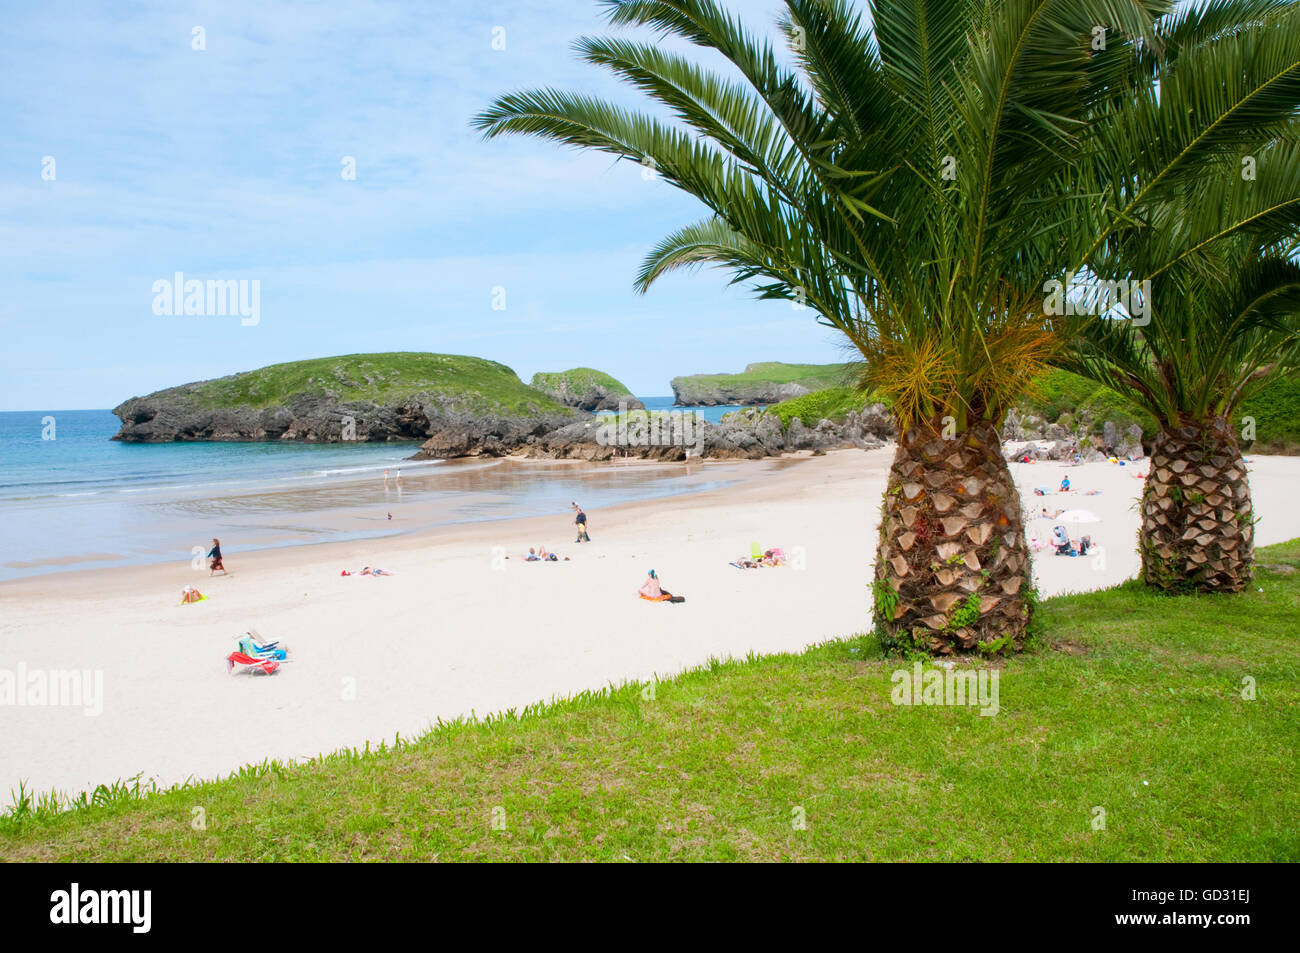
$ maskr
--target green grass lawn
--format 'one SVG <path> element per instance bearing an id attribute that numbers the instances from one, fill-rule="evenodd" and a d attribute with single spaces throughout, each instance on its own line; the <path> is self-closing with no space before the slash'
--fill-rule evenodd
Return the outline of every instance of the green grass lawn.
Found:
<path id="1" fill-rule="evenodd" d="M 139 798 L 122 789 L 99 796 L 104 803 L 58 814 L 39 808 L 0 819 L 0 858 L 8 860 L 944 860 L 1225 861 L 1300 860 L 1300 571 L 1300 540 L 1261 551 L 1257 586 L 1238 596 L 1162 597 L 1131 583 L 1105 592 L 1046 600 L 1037 649 L 998 662 L 1000 711 L 989 718 L 968 707 L 904 707 L 891 704 L 891 673 L 912 663 L 885 657 L 870 636 L 829 643 L 801 653 L 713 664 L 646 689 L 636 684 L 489 721 L 444 726 L 418 741 L 367 753 L 342 752 L 296 768 L 266 765 L 224 780 Z M 207 829 L 193 829 L 194 808 L 203 808 Z M 1254 700 L 1242 697 L 1245 678 L 1254 680 Z M 1093 829 L 1098 807 L 1105 811 L 1105 829 Z"/>

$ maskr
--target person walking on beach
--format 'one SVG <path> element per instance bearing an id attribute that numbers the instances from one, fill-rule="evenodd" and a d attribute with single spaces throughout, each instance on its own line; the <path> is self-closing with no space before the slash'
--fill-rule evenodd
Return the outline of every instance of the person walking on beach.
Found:
<path id="1" fill-rule="evenodd" d="M 210 576 L 214 575 L 217 570 L 221 570 L 223 574 L 228 574 L 224 567 L 221 553 L 219 539 L 213 538 L 213 546 L 207 555 L 210 567 Z"/>
<path id="2" fill-rule="evenodd" d="M 389 488 L 389 469 L 385 468 L 383 479 L 385 491 Z"/>
<path id="3" fill-rule="evenodd" d="M 402 484 L 402 480 L 400 468 L 397 468 L 396 473 L 396 485 L 399 490 Z"/>
<path id="4" fill-rule="evenodd" d="M 577 537 L 576 542 L 590 542 L 590 538 L 587 531 L 587 516 L 580 506 L 576 502 L 572 502 L 572 507 L 576 514 L 575 519 L 575 523 L 577 526 Z"/>

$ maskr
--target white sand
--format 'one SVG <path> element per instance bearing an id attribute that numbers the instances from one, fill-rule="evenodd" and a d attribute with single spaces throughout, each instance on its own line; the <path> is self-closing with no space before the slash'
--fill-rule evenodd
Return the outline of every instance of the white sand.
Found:
<path id="1" fill-rule="evenodd" d="M 671 674 L 711 658 L 789 651 L 869 627 L 869 589 L 880 500 L 893 449 L 846 451 L 798 462 L 735 487 L 590 513 L 592 544 L 574 545 L 571 516 L 458 526 L 422 536 L 227 555 L 232 576 L 213 579 L 182 564 L 59 574 L 0 584 L 0 668 L 103 670 L 103 714 L 88 718 L 80 708 L 0 707 L 0 802 L 21 778 L 33 789 L 72 791 L 139 774 L 163 784 L 219 775 L 264 758 L 296 758 L 420 732 L 438 717 L 497 711 L 609 684 Z M 1036 556 L 1037 575 L 1043 595 L 1107 587 L 1136 573 L 1137 498 L 1146 464 L 1013 464 L 1029 513 L 1043 506 L 1089 509 L 1103 521 L 1071 532 L 1088 532 L 1104 549 L 1105 559 Z M 1291 498 L 1300 482 L 1300 458 L 1254 457 L 1252 479 L 1260 545 L 1300 536 L 1300 509 Z M 290 645 L 292 661 L 273 677 L 228 676 L 223 658 L 248 626 Z M 740 571 L 727 565 L 754 541 L 784 548 L 807 568 Z M 687 597 L 683 605 L 651 604 L 635 597 L 649 567 L 657 569 L 666 588 Z M 573 559 L 557 564 L 524 564 L 519 556 L 540 542 Z M 1102 494 L 1035 497 L 1033 485 L 1057 485 L 1066 472 L 1077 491 L 1100 489 Z M 399 574 L 383 578 L 340 577 L 339 570 L 381 565 Z M 179 591 L 195 583 L 211 598 L 195 606 L 178 606 Z M 494 568 L 493 547 L 503 547 L 513 557 Z"/>

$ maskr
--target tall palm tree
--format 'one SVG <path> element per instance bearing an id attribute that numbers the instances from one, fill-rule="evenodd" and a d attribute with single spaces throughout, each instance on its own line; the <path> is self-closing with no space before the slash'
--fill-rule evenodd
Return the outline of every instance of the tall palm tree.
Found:
<path id="1" fill-rule="evenodd" d="M 1154 82 L 1155 66 L 1170 40 L 1185 59 L 1198 56 L 1207 31 L 1257 20 L 1278 2 L 1217 0 L 1196 16 L 1168 17 L 1171 0 L 870 0 L 870 27 L 847 0 L 786 0 L 779 25 L 794 62 L 790 67 L 713 0 L 605 0 L 611 24 L 646 28 L 722 54 L 732 69 L 721 75 L 657 43 L 619 37 L 583 38 L 576 51 L 668 108 L 668 120 L 582 94 L 546 89 L 503 95 L 474 122 L 488 136 L 525 134 L 652 164 L 668 183 L 699 198 L 712 214 L 664 239 L 646 258 L 636 282 L 641 291 L 671 269 L 718 264 L 766 297 L 804 302 L 863 353 L 866 383 L 890 397 L 901 432 L 884 499 L 873 586 L 876 629 L 886 641 L 939 651 L 1015 645 L 1025 636 L 1034 594 L 1019 498 L 1001 450 L 997 426 L 1059 345 L 1059 330 L 1044 313 L 1044 283 L 1081 268 L 1121 213 L 1132 219 L 1184 181 L 1196 155 L 1238 150 L 1256 141 L 1249 122 L 1272 122 L 1300 99 L 1300 68 L 1276 74 L 1280 61 L 1300 65 L 1300 29 L 1290 41 L 1270 35 L 1268 55 L 1251 58 L 1243 49 L 1258 30 L 1228 31 L 1216 41 L 1237 55 L 1206 59 L 1200 100 L 1174 99 L 1182 112 L 1157 111 L 1165 168 L 1134 208 L 1116 208 L 1097 191 L 1070 190 L 1100 131 L 1128 119 L 1134 90 Z"/>
<path id="2" fill-rule="evenodd" d="M 1238 434 L 1254 439 L 1249 421 L 1237 418 L 1241 403 L 1276 376 L 1300 370 L 1300 204 L 1300 149 L 1292 145 L 1263 150 L 1261 178 L 1234 183 L 1220 192 L 1221 202 L 1190 200 L 1117 242 L 1107 258 L 1121 258 L 1130 275 L 1155 274 L 1140 319 L 1125 314 L 1080 323 L 1073 345 L 1058 355 L 1057 364 L 1112 388 L 1152 415 L 1158 426 L 1140 508 L 1142 521 L 1139 539 L 1143 580 L 1164 590 L 1240 591 L 1253 575 L 1254 512 Z M 1261 231 L 1238 231 L 1227 238 L 1203 244 L 1204 235 L 1220 232 L 1224 220 L 1240 221 L 1247 205 L 1261 212 L 1254 221 L 1272 224 Z M 1183 247 L 1170 262 L 1170 242 Z M 1225 167 L 1222 174 L 1236 176 L 1236 167 Z"/>

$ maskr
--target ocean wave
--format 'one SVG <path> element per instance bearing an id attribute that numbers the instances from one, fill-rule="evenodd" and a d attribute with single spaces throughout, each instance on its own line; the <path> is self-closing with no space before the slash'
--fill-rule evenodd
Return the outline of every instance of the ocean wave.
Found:
<path id="1" fill-rule="evenodd" d="M 329 476 L 353 473 L 372 472 L 377 472 L 385 470 L 412 469 L 439 465 L 446 462 L 442 460 L 420 461 L 404 461 L 400 465 L 390 464 L 385 464 L 343 468 L 319 470 L 313 471 L 313 475 L 320 476 Z"/>

